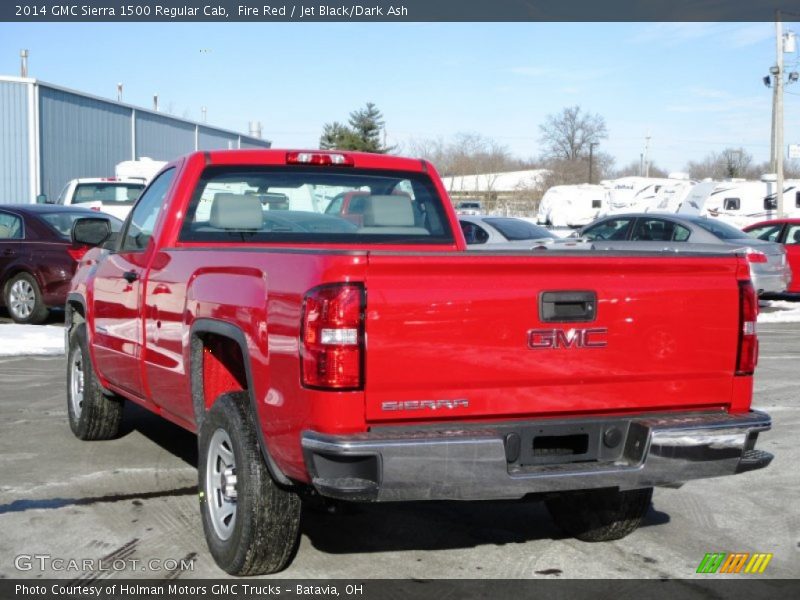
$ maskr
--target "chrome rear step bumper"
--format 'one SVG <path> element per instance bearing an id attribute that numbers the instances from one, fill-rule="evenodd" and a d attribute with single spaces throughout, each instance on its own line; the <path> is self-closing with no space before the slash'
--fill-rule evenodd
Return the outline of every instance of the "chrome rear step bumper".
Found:
<path id="1" fill-rule="evenodd" d="M 414 428 L 386 427 L 359 434 L 336 436 L 305 430 L 302 435 L 302 446 L 313 485 L 322 495 L 343 499 L 373 501 L 515 499 L 529 494 L 612 487 L 629 489 L 680 484 L 689 480 L 729 475 L 766 467 L 772 459 L 772 454 L 754 449 L 758 433 L 771 429 L 771 419 L 766 413 L 752 411 L 734 415 L 723 412 L 633 416 L 624 418 L 545 420 L 476 426 L 452 424 Z M 510 435 L 522 433 L 523 445 L 531 438 L 530 430 L 547 436 L 548 432 L 586 431 L 587 446 L 598 446 L 600 451 L 577 456 L 533 458 L 526 461 L 515 458 L 519 440 L 509 444 Z M 603 433 L 615 428 L 619 431 L 607 441 L 616 442 L 617 450 L 609 450 Z M 574 439 L 575 435 L 563 435 L 562 439 Z"/>

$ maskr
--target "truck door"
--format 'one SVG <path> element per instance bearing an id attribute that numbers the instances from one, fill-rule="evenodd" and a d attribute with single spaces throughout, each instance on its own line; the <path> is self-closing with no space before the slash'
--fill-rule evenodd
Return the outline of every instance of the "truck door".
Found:
<path id="1" fill-rule="evenodd" d="M 146 267 L 154 250 L 152 238 L 159 213 L 176 172 L 174 168 L 162 173 L 142 194 L 120 233 L 121 238 L 115 251 L 106 256 L 98 267 L 94 282 L 94 326 L 93 339 L 95 367 L 107 381 L 137 396 L 143 396 L 140 360 L 143 345 L 142 290 L 142 280 L 146 274 Z"/>

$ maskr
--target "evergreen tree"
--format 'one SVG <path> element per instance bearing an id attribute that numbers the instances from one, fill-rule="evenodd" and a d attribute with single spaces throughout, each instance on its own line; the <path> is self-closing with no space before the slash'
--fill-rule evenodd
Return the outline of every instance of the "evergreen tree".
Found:
<path id="1" fill-rule="evenodd" d="M 384 125 L 383 115 L 373 103 L 367 103 L 365 108 L 351 112 L 349 118 L 349 126 L 336 122 L 325 124 L 320 139 L 320 149 L 326 149 L 351 150 L 378 153 L 386 153 L 394 149 L 383 146 L 381 138 Z"/>

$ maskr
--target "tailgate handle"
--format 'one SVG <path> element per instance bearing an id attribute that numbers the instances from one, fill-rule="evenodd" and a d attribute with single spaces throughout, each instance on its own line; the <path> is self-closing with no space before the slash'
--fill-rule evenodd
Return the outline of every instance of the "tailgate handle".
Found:
<path id="1" fill-rule="evenodd" d="M 561 323 L 594 321 L 596 317 L 597 297 L 594 291 L 549 291 L 540 293 L 539 302 L 539 317 L 541 322 L 556 322 Z"/>

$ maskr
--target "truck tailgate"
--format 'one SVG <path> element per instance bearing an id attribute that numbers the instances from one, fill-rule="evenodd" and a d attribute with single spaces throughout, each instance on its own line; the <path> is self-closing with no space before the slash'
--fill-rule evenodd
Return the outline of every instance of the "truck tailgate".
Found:
<path id="1" fill-rule="evenodd" d="M 371 423 L 441 419 L 492 418 L 722 407 L 730 402 L 737 349 L 739 312 L 736 257 L 659 255 L 641 256 L 591 255 L 419 254 L 370 253 L 367 272 L 365 392 L 367 420 Z M 553 293 L 543 298 L 561 303 L 554 321 L 542 321 L 549 308 L 540 305 L 542 293 Z"/>

